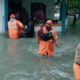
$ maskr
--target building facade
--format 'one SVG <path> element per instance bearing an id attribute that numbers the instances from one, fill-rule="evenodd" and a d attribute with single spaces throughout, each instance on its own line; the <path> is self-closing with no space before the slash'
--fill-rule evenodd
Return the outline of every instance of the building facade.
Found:
<path id="1" fill-rule="evenodd" d="M 34 3 L 42 3 L 47 6 L 46 7 L 45 10 L 46 8 L 46 19 L 53 19 L 54 15 L 55 7 L 55 0 L 20 0 L 22 1 L 22 5 L 20 6 L 24 7 L 28 12 L 30 16 L 32 12 L 31 11 L 31 4 Z M 3 33 L 7 31 L 8 15 L 8 8 L 9 4 L 8 6 L 9 0 L 0 0 L 0 9 L 1 7 L 0 12 L 0 33 Z M 15 0 L 13 0 L 13 1 L 14 1 Z M 18 0 L 16 0 L 16 1 L 17 1 Z M 14 4 L 14 6 L 15 6 L 15 5 Z"/>

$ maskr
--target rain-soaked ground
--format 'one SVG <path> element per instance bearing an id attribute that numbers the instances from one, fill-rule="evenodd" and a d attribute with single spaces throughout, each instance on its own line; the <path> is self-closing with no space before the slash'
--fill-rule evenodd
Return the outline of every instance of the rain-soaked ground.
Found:
<path id="1" fill-rule="evenodd" d="M 61 48 L 57 48 L 55 49 L 56 53 L 56 55 L 51 57 L 45 56 L 39 56 L 37 53 L 38 49 L 38 45 L 35 38 L 30 39 L 24 38 L 13 40 L 11 40 L 2 35 L 0 35 L 0 80 L 74 80 L 73 70 L 73 66 L 74 56 L 77 44 L 80 42 L 80 33 L 79 31 L 71 30 L 70 30 L 65 33 L 59 33 L 59 39 L 63 44 L 62 43 Z"/>

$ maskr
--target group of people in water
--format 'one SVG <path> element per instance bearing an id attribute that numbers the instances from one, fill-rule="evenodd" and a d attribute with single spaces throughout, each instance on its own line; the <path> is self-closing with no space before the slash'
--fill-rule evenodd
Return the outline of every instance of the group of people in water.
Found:
<path id="1" fill-rule="evenodd" d="M 59 42 L 57 33 L 56 32 L 53 28 L 53 21 L 51 20 L 47 20 L 44 24 L 44 20 L 40 20 L 39 23 L 39 25 L 37 29 L 36 35 L 37 43 L 39 43 L 39 49 L 38 54 L 40 55 L 47 56 L 45 55 L 51 56 L 55 55 L 54 46 L 54 45 L 59 48 L 60 48 L 59 44 L 60 46 L 61 42 Z M 16 14 L 11 14 L 10 17 L 10 19 L 8 23 L 8 27 L 9 37 L 10 39 L 14 39 L 19 38 L 21 34 L 26 34 L 28 38 L 29 37 L 33 37 L 34 35 L 34 30 L 33 32 L 34 28 L 34 25 L 32 21 L 32 20 L 31 16 L 29 20 L 30 22 L 29 21 L 28 26 L 25 28 L 27 29 L 25 29 L 23 24 L 18 20 L 16 20 L 15 15 Z M 73 66 L 75 78 L 76 80 L 80 80 L 80 44 L 79 44 L 76 52 L 74 64 Z"/>
<path id="2" fill-rule="evenodd" d="M 36 34 L 37 38 L 37 42 L 40 44 L 39 49 L 39 50 L 38 54 L 41 55 L 45 55 L 43 56 L 47 55 L 51 55 L 50 56 L 55 54 L 54 48 L 53 47 L 55 43 L 55 46 L 59 47 L 60 42 L 58 41 L 58 37 L 56 31 L 51 27 L 53 27 L 53 23 L 52 20 L 47 20 L 44 24 L 44 20 L 40 20 L 39 23 L 39 27 L 37 29 L 37 33 Z M 10 21 L 9 19 L 8 26 L 9 38 L 11 39 L 15 39 L 20 37 L 20 35 L 25 34 L 28 36 L 26 37 L 33 37 L 34 35 L 34 31 L 31 30 L 34 30 L 34 24 L 32 22 L 32 17 L 29 18 L 29 22 L 25 31 L 24 25 L 20 22 L 20 21 L 16 19 L 15 14 L 11 14 L 10 17 Z"/>

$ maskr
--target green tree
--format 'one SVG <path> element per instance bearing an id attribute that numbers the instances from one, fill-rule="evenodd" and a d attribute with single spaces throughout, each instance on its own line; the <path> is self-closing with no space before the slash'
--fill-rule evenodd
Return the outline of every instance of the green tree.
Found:
<path id="1" fill-rule="evenodd" d="M 79 14 L 80 16 L 80 0 L 67 0 L 67 7 L 68 15 L 74 16 L 73 22 L 72 24 L 74 27 L 77 21 L 76 14 Z"/>

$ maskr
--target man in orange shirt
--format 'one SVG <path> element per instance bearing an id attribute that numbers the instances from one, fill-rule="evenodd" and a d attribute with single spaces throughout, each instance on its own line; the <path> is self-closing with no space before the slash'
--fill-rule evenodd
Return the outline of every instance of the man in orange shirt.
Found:
<path id="1" fill-rule="evenodd" d="M 43 28 L 43 33 L 46 34 L 48 34 L 48 36 L 52 37 L 48 40 L 43 40 L 41 36 L 39 36 L 38 34 L 37 39 L 39 43 L 39 50 L 38 54 L 41 55 L 45 55 L 43 56 L 47 55 L 51 56 L 55 54 L 54 47 L 53 47 L 55 43 L 57 47 L 59 47 L 58 44 L 59 44 L 57 34 L 55 30 L 53 28 L 52 30 L 53 22 L 50 20 L 49 19 L 46 23 L 46 25 L 44 29 Z"/>
<path id="2" fill-rule="evenodd" d="M 11 14 L 10 17 L 10 21 L 8 21 L 8 26 L 9 38 L 11 39 L 15 39 L 20 37 L 20 33 L 24 33 L 24 25 L 18 20 L 16 20 L 15 14 Z"/>

